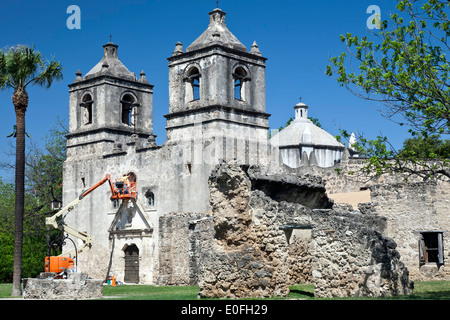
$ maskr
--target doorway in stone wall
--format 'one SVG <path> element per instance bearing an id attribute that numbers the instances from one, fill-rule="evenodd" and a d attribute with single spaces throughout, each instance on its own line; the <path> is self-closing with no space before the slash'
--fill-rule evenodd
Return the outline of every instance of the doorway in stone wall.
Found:
<path id="1" fill-rule="evenodd" d="M 139 283 L 139 250 L 137 246 L 133 244 L 126 247 L 124 251 L 125 253 L 125 269 L 124 282 L 127 283 Z"/>

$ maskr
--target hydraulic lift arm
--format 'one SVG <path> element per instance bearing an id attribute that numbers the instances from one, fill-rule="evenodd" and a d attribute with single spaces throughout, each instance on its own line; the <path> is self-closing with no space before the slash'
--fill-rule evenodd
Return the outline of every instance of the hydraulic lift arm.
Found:
<path id="1" fill-rule="evenodd" d="M 63 208 L 51 217 L 47 217 L 45 222 L 47 226 L 51 226 L 58 229 L 63 230 L 69 234 L 82 240 L 84 245 L 78 249 L 78 253 L 82 252 L 84 248 L 88 247 L 89 249 L 92 245 L 92 240 L 91 236 L 84 232 L 78 230 L 64 223 L 64 219 L 66 215 L 70 212 L 74 210 L 75 206 L 81 201 L 89 194 L 103 184 L 108 181 L 113 195 L 115 194 L 115 191 L 111 181 L 110 175 L 108 174 L 99 182 L 87 190 L 82 193 L 79 197 Z M 62 216 L 58 223 L 57 219 Z"/>
<path id="2" fill-rule="evenodd" d="M 77 253 L 81 253 L 85 251 L 85 247 L 87 251 L 88 250 L 92 247 L 92 239 L 90 235 L 85 232 L 80 231 L 72 227 L 65 224 L 63 224 L 64 226 L 62 229 L 67 233 L 82 240 L 83 243 L 82 246 L 78 247 L 76 251 Z M 67 256 L 71 256 L 72 253 L 75 253 L 75 250 L 71 250 L 73 251 L 66 252 L 61 255 Z"/>

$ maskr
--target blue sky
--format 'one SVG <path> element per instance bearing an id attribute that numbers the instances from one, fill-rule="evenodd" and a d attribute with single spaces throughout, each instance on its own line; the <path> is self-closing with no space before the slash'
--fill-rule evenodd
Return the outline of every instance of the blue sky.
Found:
<path id="1" fill-rule="evenodd" d="M 26 117 L 27 132 L 32 135 L 32 141 L 40 144 L 56 122 L 57 117 L 68 121 L 69 96 L 67 85 L 73 82 L 78 68 L 85 74 L 100 60 L 103 54 L 102 45 L 108 42 L 111 33 L 113 42 L 119 45 L 119 57 L 129 70 L 138 74 L 143 70 L 154 88 L 154 133 L 158 135 L 157 144 L 165 142 L 165 119 L 163 115 L 168 113 L 168 58 L 179 40 L 186 49 L 207 27 L 209 20 L 208 12 L 216 7 L 216 0 L 134 0 L 56 1 L 3 0 L 0 4 L 0 49 L 19 44 L 33 45 L 47 58 L 55 57 L 64 66 L 64 79 L 53 84 L 50 89 L 32 87 L 28 90 L 30 101 Z M 369 5 L 380 6 L 382 19 L 386 19 L 389 11 L 394 9 L 396 1 L 374 0 L 295 1 L 291 0 L 222 0 L 218 6 L 227 13 L 226 22 L 230 31 L 249 49 L 255 39 L 264 57 L 268 58 L 266 73 L 266 112 L 271 114 L 269 122 L 271 128 L 278 128 L 294 115 L 293 107 L 302 96 L 302 101 L 310 106 L 309 115 L 319 119 L 324 129 L 334 135 L 342 128 L 374 138 L 381 133 L 389 138 L 396 147 L 400 147 L 404 139 L 409 137 L 408 130 L 380 117 L 377 104 L 359 99 L 324 74 L 329 57 L 338 55 L 345 50 L 339 39 L 340 35 L 348 32 L 362 36 L 370 35 L 365 24 L 369 16 L 366 12 Z M 14 109 L 11 100 L 12 91 L 0 91 L 0 108 L 2 112 L 0 131 L 0 161 L 5 159 L 4 153 L 9 149 L 7 136 L 15 123 Z M 66 23 L 70 15 L 66 11 L 71 4 L 81 8 L 81 29 L 68 29 Z M 11 177 L 11 173 L 0 172 L 0 176 L 7 180 Z"/>

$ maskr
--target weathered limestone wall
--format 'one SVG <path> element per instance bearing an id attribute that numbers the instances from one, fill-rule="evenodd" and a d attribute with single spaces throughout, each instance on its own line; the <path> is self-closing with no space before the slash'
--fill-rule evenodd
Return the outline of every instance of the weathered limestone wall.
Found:
<path id="1" fill-rule="evenodd" d="M 197 285 L 198 281 L 199 267 L 199 260 L 202 250 L 207 250 L 212 238 L 212 220 L 209 214 L 205 213 L 201 214 L 197 213 L 169 213 L 159 218 L 159 239 L 160 243 L 159 258 L 159 276 L 157 282 L 158 285 Z"/>
<path id="2" fill-rule="evenodd" d="M 376 215 L 363 215 L 347 213 L 337 213 L 333 211 L 315 211 L 313 215 L 315 226 L 312 232 L 312 241 L 311 246 L 313 283 L 315 284 L 315 297 L 373 296 L 388 296 L 410 294 L 413 288 L 413 283 L 409 281 L 409 273 L 400 260 L 400 256 L 396 248 L 396 244 L 392 239 L 382 236 L 382 232 L 386 227 L 386 219 Z"/>
<path id="3" fill-rule="evenodd" d="M 24 289 L 23 294 L 23 299 L 64 300 L 73 300 L 96 299 L 103 297 L 103 280 L 99 279 L 87 279 L 85 275 L 78 273 L 69 276 L 69 279 L 46 279 L 28 278 L 23 280 Z"/>
<path id="4" fill-rule="evenodd" d="M 266 220 L 273 221 L 278 220 L 276 202 L 264 198 L 258 203 L 251 201 L 250 193 L 265 194 L 260 191 L 251 191 L 251 183 L 241 167 L 235 166 L 221 166 L 213 173 L 210 180 L 211 192 L 211 203 L 214 225 L 214 240 L 212 248 L 202 256 L 201 265 L 201 272 L 199 276 L 200 296 L 205 297 L 224 297 L 233 298 L 279 296 L 286 296 L 289 291 L 289 283 L 286 279 L 288 268 L 288 248 L 283 231 L 279 230 L 277 223 L 268 224 Z"/>
<path id="5" fill-rule="evenodd" d="M 307 166 L 296 169 L 282 168 L 294 174 L 314 174 L 322 177 L 328 196 L 340 202 L 352 204 L 352 209 L 364 213 L 378 214 L 387 218 L 386 235 L 394 239 L 398 245 L 397 249 L 409 271 L 412 279 L 422 280 L 450 279 L 450 273 L 447 266 L 449 259 L 448 248 L 450 244 L 447 233 L 450 229 L 450 220 L 447 215 L 450 210 L 450 182 L 446 179 L 424 182 L 417 176 L 409 176 L 406 183 L 403 176 L 398 174 L 385 174 L 378 177 L 368 177 L 359 173 L 361 168 L 364 164 L 364 159 L 346 159 L 332 168 L 320 168 L 316 166 Z M 419 239 L 421 231 L 443 231 L 444 265 L 428 264 L 422 267 L 419 263 Z"/>
<path id="6" fill-rule="evenodd" d="M 92 249 L 79 255 L 78 265 L 81 270 L 97 278 L 105 278 L 108 273 L 116 276 L 117 280 L 124 281 L 125 267 L 125 248 L 134 244 L 139 248 L 139 283 L 144 284 L 156 284 L 159 280 L 159 271 L 164 269 L 159 267 L 159 218 L 171 212 L 206 212 L 210 211 L 208 178 L 211 170 L 221 159 L 235 159 L 244 163 L 254 164 L 264 160 L 263 156 L 268 150 L 261 144 L 246 143 L 246 139 L 236 139 L 225 136 L 220 138 L 209 137 L 217 132 L 213 130 L 207 135 L 202 133 L 203 124 L 195 127 L 199 135 L 173 144 L 166 144 L 162 147 L 145 148 L 130 137 L 125 144 L 120 147 L 111 143 L 111 150 L 95 149 L 99 143 L 85 144 L 70 148 L 64 167 L 64 177 L 63 202 L 67 204 L 76 199 L 85 190 L 99 181 L 108 173 L 114 179 L 120 177 L 125 173 L 133 172 L 137 178 L 138 201 L 144 212 L 135 207 L 120 212 L 111 200 L 109 187 L 105 184 L 97 189 L 76 206 L 75 211 L 66 216 L 67 224 L 90 234 L 93 240 Z M 149 206 L 145 194 L 150 191 L 154 194 L 153 204 Z M 67 249 L 71 250 L 73 245 L 69 244 Z M 114 136 L 107 139 L 114 142 Z M 75 239 L 77 246 L 81 244 Z M 224 135 L 231 133 L 227 130 Z"/>
<path id="7" fill-rule="evenodd" d="M 326 168 L 319 167 L 314 165 L 304 166 L 295 169 L 282 165 L 282 169 L 288 173 L 304 175 L 306 174 L 320 176 L 322 179 L 328 194 L 357 192 L 368 189 L 371 185 L 386 184 L 394 184 L 403 183 L 406 176 L 403 176 L 399 174 L 384 174 L 380 176 L 368 176 L 360 172 L 361 168 L 365 165 L 365 160 L 358 158 L 348 158 L 344 157 L 341 162 L 332 167 Z M 423 181 L 421 177 L 414 176 L 408 176 L 408 182 L 411 183 Z"/>
<path id="8" fill-rule="evenodd" d="M 450 230 L 450 220 L 448 216 L 450 209 L 450 182 L 433 182 L 426 182 L 387 184 L 376 185 L 371 187 L 371 203 L 373 212 L 385 217 L 387 221 L 387 227 L 386 234 L 394 239 L 398 246 L 398 250 L 402 256 L 402 260 L 410 271 L 412 279 L 423 280 L 450 279 L 450 271 L 446 265 L 450 260 L 450 253 L 445 249 L 450 247 L 450 242 L 448 238 L 448 230 Z M 444 231 L 443 243 L 444 251 L 444 265 L 439 267 L 430 265 L 419 267 L 419 236 L 421 231 Z"/>
<path id="9" fill-rule="evenodd" d="M 325 195 L 325 189 L 317 177 L 310 176 L 298 177 L 290 175 L 268 175 L 253 166 L 249 168 L 223 164 L 213 171 L 210 180 L 211 204 L 214 227 L 214 244 L 202 254 L 199 278 L 200 297 L 227 297 L 231 298 L 281 296 L 288 295 L 290 285 L 300 280 L 312 280 L 316 288 L 315 295 L 319 297 L 330 296 L 384 296 L 411 293 L 412 287 L 407 270 L 402 263 L 394 241 L 381 235 L 386 226 L 385 218 L 375 215 L 352 214 L 347 212 L 345 206 L 336 206 L 332 209 L 333 204 Z M 295 253 L 307 254 L 296 258 Z M 306 231 L 311 229 L 311 237 Z"/>

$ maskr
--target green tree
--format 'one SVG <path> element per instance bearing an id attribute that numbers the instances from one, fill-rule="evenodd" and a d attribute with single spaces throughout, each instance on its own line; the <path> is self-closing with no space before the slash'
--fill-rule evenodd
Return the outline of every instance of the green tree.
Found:
<path id="1" fill-rule="evenodd" d="M 54 80 L 62 79 L 62 68 L 59 62 L 53 60 L 48 62 L 43 58 L 42 54 L 33 48 L 22 45 L 8 49 L 6 52 L 0 50 L 0 89 L 6 89 L 8 88 L 13 90 L 12 101 L 15 109 L 16 119 L 16 153 L 15 176 L 15 233 L 14 256 L 14 268 L 12 296 L 17 296 L 21 294 L 22 252 L 23 242 L 23 227 L 25 192 L 25 116 L 28 105 L 28 98 L 27 87 L 31 85 L 43 86 L 49 88 Z"/>
<path id="2" fill-rule="evenodd" d="M 44 150 L 33 146 L 31 151 L 27 157 L 26 164 L 26 183 L 27 191 L 34 194 L 38 199 L 40 204 L 47 213 L 52 210 L 52 202 L 57 201 L 62 201 L 62 176 L 63 164 L 66 158 L 66 137 L 68 130 L 62 120 L 58 119 L 54 127 L 51 128 L 49 133 L 46 138 Z"/>
<path id="3" fill-rule="evenodd" d="M 406 158 L 411 157 L 416 157 L 419 159 L 429 160 L 436 159 L 450 159 L 450 140 L 443 140 L 437 135 L 433 135 L 431 136 L 419 136 L 408 139 L 404 141 L 403 146 L 399 151 L 399 155 Z"/>
<path id="4" fill-rule="evenodd" d="M 23 256 L 23 268 L 22 273 L 23 277 L 34 277 L 44 270 L 44 260 L 46 253 L 46 238 L 45 217 L 43 213 L 38 210 L 39 206 L 38 199 L 33 195 L 29 193 L 25 194 L 24 216 L 24 221 L 23 244 L 24 251 Z M 9 283 L 13 280 L 14 262 L 14 230 L 15 210 L 14 205 L 15 199 L 15 194 L 14 185 L 10 183 L 4 183 L 0 178 L 0 279 L 0 283 Z"/>
<path id="5" fill-rule="evenodd" d="M 381 106 L 381 112 L 384 117 L 401 125 L 408 125 L 412 134 L 425 136 L 450 134 L 450 87 L 449 76 L 450 66 L 446 55 L 449 50 L 450 23 L 448 17 L 450 2 L 435 0 L 401 0 L 396 4 L 397 12 L 389 16 L 389 20 L 382 21 L 380 31 L 371 33 L 371 37 L 359 37 L 350 33 L 341 36 L 341 41 L 345 44 L 347 51 L 336 57 L 331 58 L 325 74 L 337 77 L 337 82 L 359 97 L 368 100 L 378 102 Z M 448 162 L 444 161 L 447 166 L 418 163 L 418 157 L 405 158 L 392 149 L 385 137 L 381 136 L 374 140 L 360 139 L 359 150 L 368 156 L 369 162 L 365 170 L 373 169 L 377 174 L 388 171 L 410 170 L 411 166 L 418 170 L 422 164 L 428 166 L 427 175 L 423 172 L 425 178 L 441 174 L 449 177 Z M 345 131 L 340 136 L 346 136 Z M 369 148 L 364 151 L 362 147 Z"/>

